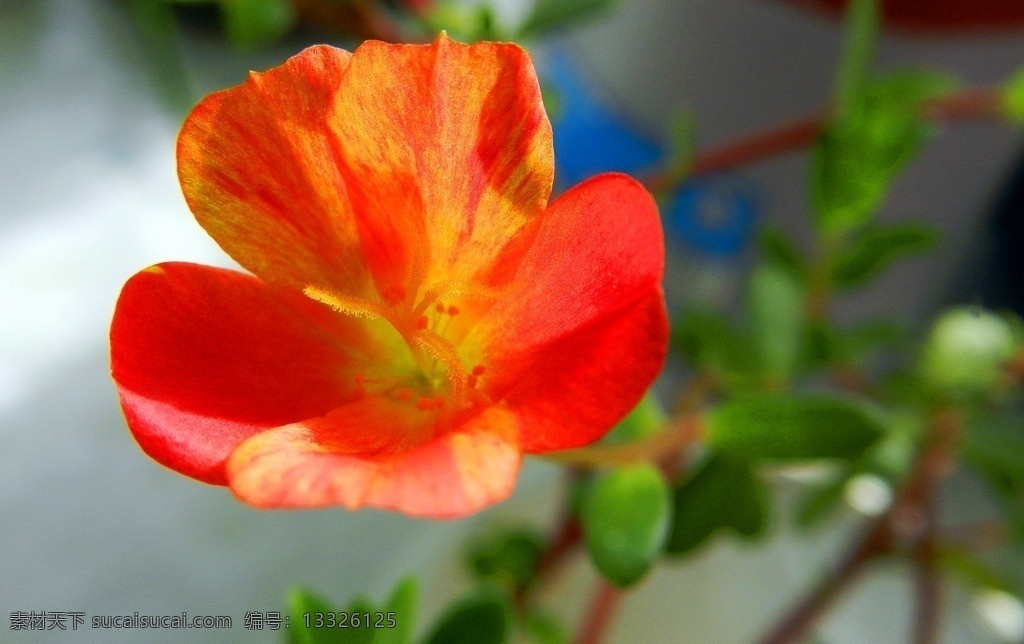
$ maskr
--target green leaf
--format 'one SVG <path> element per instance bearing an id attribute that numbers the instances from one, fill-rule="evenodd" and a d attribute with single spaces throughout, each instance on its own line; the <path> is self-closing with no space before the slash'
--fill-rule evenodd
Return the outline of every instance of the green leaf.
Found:
<path id="1" fill-rule="evenodd" d="M 911 431 L 903 429 L 891 432 L 869 449 L 861 459 L 851 465 L 840 468 L 835 474 L 822 483 L 814 487 L 807 493 L 799 504 L 796 520 L 799 527 L 810 528 L 818 525 L 834 511 L 843 499 L 847 484 L 857 475 L 870 475 L 878 477 L 893 487 L 908 473 L 913 463 L 916 452 L 916 442 Z"/>
<path id="2" fill-rule="evenodd" d="M 810 320 L 806 328 L 806 340 L 804 356 L 805 368 L 810 369 L 831 366 L 843 360 L 846 356 L 844 339 L 839 330 L 827 322 L 819 320 Z"/>
<path id="3" fill-rule="evenodd" d="M 811 202 L 819 229 L 829 237 L 838 237 L 867 223 L 876 213 L 896 176 L 916 154 L 933 129 L 921 114 L 924 101 L 949 92 L 956 85 L 949 77 L 929 72 L 905 71 L 889 75 L 866 85 L 860 95 L 842 110 L 819 138 L 813 152 L 811 171 Z"/>
<path id="4" fill-rule="evenodd" d="M 721 529 L 730 529 L 742 536 L 750 538 L 761 534 L 767 522 L 767 508 L 763 486 L 748 462 L 718 453 L 712 453 L 684 479 L 674 492 L 672 528 L 666 547 L 666 553 L 680 556 L 694 550 Z"/>
<path id="5" fill-rule="evenodd" d="M 1019 413 L 1003 412 L 987 412 L 977 411 L 969 417 L 963 451 L 966 461 L 986 479 L 990 485 L 1000 496 L 1007 497 L 1019 496 L 1024 500 L 1024 423 Z"/>
<path id="6" fill-rule="evenodd" d="M 379 613 L 372 601 L 363 596 L 357 596 L 351 600 L 343 612 L 347 617 L 347 626 L 334 628 L 341 636 L 340 641 L 350 644 L 373 644 L 378 630 L 373 627 L 374 613 Z"/>
<path id="7" fill-rule="evenodd" d="M 426 644 L 502 644 L 507 641 L 510 635 L 509 607 L 496 593 L 485 591 L 480 591 L 467 596 L 453 605 L 441 616 L 432 633 L 426 640 Z"/>
<path id="8" fill-rule="evenodd" d="M 867 321 L 843 331 L 849 357 L 855 359 L 873 351 L 885 351 L 892 352 L 905 349 L 911 338 L 911 334 L 905 324 L 896 320 L 881 318 Z"/>
<path id="9" fill-rule="evenodd" d="M 326 627 L 316 628 L 312 618 L 307 621 L 307 615 L 313 615 L 320 614 L 325 615 L 335 613 L 337 609 L 330 604 L 327 600 L 311 591 L 300 587 L 292 587 L 287 594 L 287 603 L 290 616 L 290 626 L 287 630 L 287 636 L 290 644 L 343 644 L 354 640 L 347 639 L 346 629 Z"/>
<path id="10" fill-rule="evenodd" d="M 537 644 L 568 644 L 570 639 L 569 633 L 563 624 L 554 616 L 548 613 L 533 611 L 526 617 L 524 625 L 531 640 Z"/>
<path id="11" fill-rule="evenodd" d="M 759 234 L 758 243 L 759 249 L 765 261 L 769 264 L 787 271 L 800 281 L 806 280 L 808 271 L 806 263 L 800 250 L 791 238 L 786 235 L 780 230 L 773 228 L 765 228 Z"/>
<path id="12" fill-rule="evenodd" d="M 947 549 L 940 550 L 938 562 L 941 567 L 954 575 L 969 586 L 975 588 L 993 588 L 1009 592 L 1011 588 L 998 570 L 971 553 L 956 549 Z"/>
<path id="13" fill-rule="evenodd" d="M 1002 92 L 1002 110 L 1005 116 L 1017 125 L 1024 126 L 1024 67 L 1012 75 L 1008 81 L 1004 84 Z"/>
<path id="14" fill-rule="evenodd" d="M 794 461 L 827 458 L 854 459 L 859 457 L 884 433 L 881 423 L 861 404 L 851 399 L 824 395 L 793 395 L 774 393 L 747 396 L 724 403 L 706 416 L 707 438 L 709 445 L 722 452 L 743 459 L 771 461 Z"/>
<path id="15" fill-rule="evenodd" d="M 879 275 L 890 263 L 906 254 L 923 252 L 931 249 L 938 239 L 937 230 L 932 226 L 922 223 L 907 223 L 890 226 L 871 225 L 859 233 L 854 240 L 839 256 L 832 268 L 831 279 L 837 286 L 847 288 L 860 285 Z"/>
<path id="16" fill-rule="evenodd" d="M 394 616 L 394 627 L 375 628 L 372 644 L 407 644 L 412 641 L 417 615 L 418 583 L 414 577 L 407 577 L 398 583 L 381 611 L 384 615 L 387 626 L 389 617 Z"/>
<path id="17" fill-rule="evenodd" d="M 801 354 L 801 344 L 804 332 L 804 298 L 803 289 L 787 271 L 771 266 L 761 266 L 754 270 L 749 282 L 748 302 L 754 347 L 760 362 L 761 372 L 773 381 L 787 380 L 793 373 Z"/>
<path id="18" fill-rule="evenodd" d="M 648 391 L 634 409 L 607 434 L 603 440 L 610 444 L 618 444 L 631 442 L 651 436 L 660 432 L 665 426 L 667 414 L 652 392 Z"/>
<path id="19" fill-rule="evenodd" d="M 671 339 L 673 347 L 683 359 L 692 365 L 703 367 L 720 364 L 727 361 L 727 349 L 737 338 L 728 317 L 716 311 L 703 308 L 690 308 L 678 314 L 672 322 L 672 334 Z"/>
<path id="20" fill-rule="evenodd" d="M 531 15 L 519 30 L 518 38 L 533 38 L 539 35 L 565 29 L 569 26 L 595 16 L 610 9 L 614 4 L 616 0 L 536 0 Z"/>
<path id="21" fill-rule="evenodd" d="M 798 502 L 795 520 L 798 527 L 805 529 L 810 529 L 819 525 L 841 506 L 844 488 L 852 476 L 852 467 L 842 467 L 836 472 L 829 475 L 826 479 L 811 486 Z"/>
<path id="22" fill-rule="evenodd" d="M 617 469 L 598 480 L 584 500 L 581 515 L 585 544 L 592 560 L 600 573 L 617 586 L 625 587 L 639 580 L 659 556 L 668 533 L 670 514 L 670 493 L 659 470 L 653 465 L 647 463 Z"/>
<path id="23" fill-rule="evenodd" d="M 525 528 L 509 529 L 482 537 L 469 546 L 468 561 L 471 570 L 480 580 L 493 582 L 512 591 L 524 589 L 532 582 L 541 558 L 543 547 L 543 539 L 533 531 Z"/>
<path id="24" fill-rule="evenodd" d="M 289 590 L 287 598 L 290 621 L 287 637 L 290 644 L 409 644 L 416 619 L 417 582 L 411 577 L 400 581 L 393 591 L 384 608 L 378 608 L 370 598 L 359 596 L 352 599 L 344 610 L 339 612 L 329 601 L 307 589 L 296 587 Z M 322 615 L 319 622 L 323 626 L 317 627 L 317 614 Z"/>
<path id="25" fill-rule="evenodd" d="M 877 0 L 854 0 L 848 5 L 846 17 L 846 28 L 844 52 L 838 74 L 836 93 L 837 103 L 841 111 L 854 104 L 863 92 L 877 47 L 880 29 Z"/>
<path id="26" fill-rule="evenodd" d="M 724 384 L 731 388 L 742 388 L 756 383 L 758 356 L 752 348 L 750 338 L 734 329 L 728 317 L 718 312 L 702 308 L 690 308 L 673 318 L 671 340 L 673 349 L 693 368 L 710 372 L 721 378 Z"/>
<path id="27" fill-rule="evenodd" d="M 227 36 L 236 45 L 243 48 L 253 48 L 273 43 L 289 32 L 296 25 L 296 16 L 290 0 L 221 0 L 221 4 Z"/>
<path id="28" fill-rule="evenodd" d="M 870 358 L 879 354 L 892 356 L 906 350 L 910 336 L 907 329 L 896 321 L 876 318 L 849 328 L 840 328 L 823 321 L 813 321 L 808 324 L 805 343 L 804 368 L 808 370 L 823 367 L 838 367 L 864 364 Z"/>
<path id="29" fill-rule="evenodd" d="M 156 89 L 167 106 L 183 115 L 192 106 L 193 98 L 185 67 L 181 58 L 177 26 L 172 7 L 165 3 L 152 0 L 131 0 L 129 4 L 130 14 L 137 30 L 148 67 Z"/>

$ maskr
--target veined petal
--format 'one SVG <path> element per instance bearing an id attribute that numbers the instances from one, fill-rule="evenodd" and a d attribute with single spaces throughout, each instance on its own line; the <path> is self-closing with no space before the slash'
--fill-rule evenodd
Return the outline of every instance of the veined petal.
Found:
<path id="1" fill-rule="evenodd" d="M 324 435 L 325 427 L 295 424 L 264 432 L 246 440 L 232 455 L 228 463 L 229 484 L 236 495 L 247 503 L 260 507 L 296 508 L 341 505 L 350 509 L 373 507 L 424 517 L 447 518 L 465 515 L 503 499 L 511 493 L 521 460 L 519 443 L 520 421 L 515 413 L 502 407 L 490 407 L 446 435 L 409 450 L 386 456 L 360 456 L 332 451 L 332 436 Z"/>
<path id="2" fill-rule="evenodd" d="M 508 295 L 495 303 L 462 343 L 469 351 L 478 346 L 479 354 L 466 355 L 466 363 L 486 365 L 485 389 L 492 399 L 501 399 L 516 383 L 543 362 L 538 362 L 557 343 L 594 323 L 597 330 L 624 313 L 626 309 L 639 305 L 648 306 L 653 293 L 660 293 L 664 261 L 663 239 L 655 201 L 641 185 L 625 175 L 604 174 L 577 185 L 552 203 L 546 213 L 541 228 L 506 291 Z M 647 337 L 666 338 L 666 317 L 647 314 L 647 328 L 634 328 L 637 338 L 622 336 L 620 341 L 655 353 L 659 367 L 665 350 L 647 342 Z M 593 390 L 598 393 L 614 383 L 594 381 Z M 655 356 L 636 356 L 642 363 Z M 558 388 L 551 390 L 551 397 L 558 397 Z"/>
<path id="3" fill-rule="evenodd" d="M 350 53 L 327 46 L 314 46 L 289 59 L 285 64 L 264 73 L 251 73 L 246 83 L 208 96 L 188 115 L 178 139 L 178 172 L 185 198 L 200 224 L 228 254 L 242 266 L 268 282 L 282 282 L 300 290 L 308 285 L 361 294 L 369 282 L 347 196 L 334 154 L 327 123 L 331 103 L 348 66 Z"/>
<path id="4" fill-rule="evenodd" d="M 300 295 L 287 295 L 253 277 L 233 271 L 184 263 L 156 265 L 135 275 L 125 285 L 118 300 L 111 327 L 111 368 L 131 431 L 144 450 L 156 460 L 184 474 L 212 483 L 224 483 L 223 462 L 239 442 L 261 430 L 320 415 L 353 399 L 357 385 L 353 365 L 371 362 L 375 351 L 357 322 L 335 315 Z"/>
<path id="5" fill-rule="evenodd" d="M 379 42 L 365 42 L 354 54 L 340 86 L 331 122 L 365 253 L 382 293 L 401 283 L 412 292 L 421 285 L 452 281 L 491 285 L 507 279 L 533 234 L 533 224 L 548 200 L 553 180 L 553 155 L 551 129 L 543 109 L 537 80 L 528 55 L 515 44 L 457 44 L 443 35 L 432 45 L 391 45 Z"/>

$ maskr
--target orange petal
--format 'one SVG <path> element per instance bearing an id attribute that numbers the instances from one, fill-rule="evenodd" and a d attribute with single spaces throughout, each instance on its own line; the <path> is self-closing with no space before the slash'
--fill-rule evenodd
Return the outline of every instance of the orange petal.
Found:
<path id="1" fill-rule="evenodd" d="M 455 281 L 495 284 L 508 276 L 532 234 L 532 223 L 548 200 L 554 175 L 551 130 L 543 108 L 537 80 L 529 56 L 517 45 L 489 43 L 458 45 L 443 35 L 430 46 L 365 43 L 354 53 L 342 82 L 331 123 L 338 140 L 338 149 L 367 258 L 382 293 L 399 283 L 414 289 L 422 284 Z"/>
<path id="2" fill-rule="evenodd" d="M 325 436 L 323 425 L 313 428 L 303 424 L 295 424 L 264 432 L 249 439 L 235 450 L 227 464 L 231 489 L 243 501 L 259 507 L 297 508 L 342 505 L 348 508 L 373 507 L 433 518 L 448 518 L 466 515 L 505 498 L 511 493 L 521 460 L 521 452 L 518 444 L 520 421 L 512 411 L 491 406 L 448 434 L 398 454 L 376 457 L 359 456 L 331 451 L 331 436 Z"/>
<path id="3" fill-rule="evenodd" d="M 111 368 L 131 431 L 145 452 L 160 462 L 184 474 L 212 483 L 224 483 L 223 463 L 231 451 L 245 438 L 268 428 L 320 415 L 354 398 L 354 367 L 373 359 L 372 354 L 360 354 L 368 345 L 358 323 L 335 315 L 301 296 L 282 293 L 253 277 L 233 271 L 183 263 L 169 263 L 148 268 L 131 278 L 120 293 L 111 327 Z"/>
<path id="4" fill-rule="evenodd" d="M 245 84 L 207 96 L 186 119 L 178 139 L 178 171 L 184 195 L 197 220 L 227 253 L 249 271 L 270 282 L 283 282 L 300 289 L 311 284 L 348 293 L 362 293 L 368 280 L 350 207 L 331 144 L 327 123 L 329 107 L 348 66 L 350 54 L 328 46 L 314 46 L 289 59 L 284 65 L 263 73 L 251 73 Z"/>

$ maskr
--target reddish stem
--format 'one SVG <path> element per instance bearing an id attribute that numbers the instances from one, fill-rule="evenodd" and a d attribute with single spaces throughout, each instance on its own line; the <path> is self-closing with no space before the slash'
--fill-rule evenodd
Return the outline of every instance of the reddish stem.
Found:
<path id="1" fill-rule="evenodd" d="M 686 176 L 712 173 L 730 169 L 790 151 L 800 150 L 811 144 L 820 134 L 823 128 L 824 118 L 818 113 L 770 130 L 756 133 L 707 150 L 696 155 L 688 166 L 681 170 L 667 171 L 650 177 L 644 182 L 650 191 L 657 192 L 671 188 Z"/>
<path id="2" fill-rule="evenodd" d="M 825 110 L 765 131 L 758 132 L 709 149 L 696 155 L 687 167 L 675 168 L 652 175 L 644 182 L 648 189 L 657 193 L 670 189 L 688 176 L 720 172 L 766 159 L 776 155 L 803 149 L 812 144 L 828 124 L 829 112 Z M 952 120 L 986 118 L 1001 114 L 1001 93 L 999 88 L 982 87 L 967 89 L 926 103 L 923 109 L 923 117 L 933 120 Z"/>
<path id="3" fill-rule="evenodd" d="M 938 641 L 941 622 L 942 591 L 941 580 L 936 564 L 936 554 L 933 540 L 929 534 L 922 541 L 915 550 L 914 557 L 915 610 L 912 642 L 916 644 L 933 644 Z"/>
<path id="4" fill-rule="evenodd" d="M 565 560 L 576 548 L 582 541 L 582 529 L 577 519 L 567 512 L 555 537 L 541 559 L 537 573 L 538 577 L 548 577 L 555 573 Z"/>
<path id="5" fill-rule="evenodd" d="M 948 528 L 941 536 L 944 543 L 951 546 L 968 550 L 974 552 L 994 549 L 1005 545 L 1007 540 L 1007 532 L 1005 524 L 999 519 L 979 521 L 975 523 Z"/>
<path id="6" fill-rule="evenodd" d="M 602 579 L 595 590 L 586 611 L 583 621 L 573 644 L 600 644 L 607 634 L 623 595 L 620 590 L 608 582 Z"/>
<path id="7" fill-rule="evenodd" d="M 839 566 L 825 575 L 818 583 L 769 633 L 759 640 L 759 644 L 786 644 L 803 640 L 810 632 L 844 590 L 849 587 L 872 560 L 889 549 L 889 534 L 886 517 L 875 522 L 864 532 L 856 538 Z"/>
<path id="8" fill-rule="evenodd" d="M 839 567 L 825 576 L 759 643 L 764 644 L 785 644 L 802 641 L 838 597 L 859 575 L 871 560 L 899 550 L 910 555 L 915 567 L 915 606 L 913 640 L 916 644 L 931 644 L 938 641 L 941 603 L 941 581 L 937 567 L 936 539 L 937 521 L 934 499 L 936 488 L 951 470 L 953 458 L 961 437 L 963 421 L 958 411 L 952 408 L 940 408 L 934 411 L 930 424 L 928 438 L 894 504 L 888 512 L 872 522 L 859 539 L 854 540 Z"/>

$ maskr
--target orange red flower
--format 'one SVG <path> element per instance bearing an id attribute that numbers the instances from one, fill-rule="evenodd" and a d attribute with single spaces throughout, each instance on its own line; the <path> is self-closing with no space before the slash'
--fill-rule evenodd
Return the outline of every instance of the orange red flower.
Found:
<path id="1" fill-rule="evenodd" d="M 663 241 L 655 203 L 640 185 L 624 175 L 602 175 L 580 184 L 549 203 L 553 174 L 552 135 L 529 56 L 514 44 L 458 44 L 442 36 L 429 47 L 366 42 L 352 54 L 326 46 L 312 46 L 266 74 L 253 73 L 243 85 L 207 96 L 188 117 L 178 139 L 178 173 L 187 202 L 202 227 L 250 274 L 187 263 L 163 263 L 141 271 L 126 283 L 118 300 L 111 328 L 112 371 L 130 429 L 144 451 L 168 468 L 209 483 L 227 485 L 241 500 L 259 507 L 373 506 L 428 517 L 459 517 L 502 499 L 512 491 L 522 456 L 583 446 L 601 437 L 636 404 L 662 368 L 667 340 L 667 321 L 661 289 Z"/>

